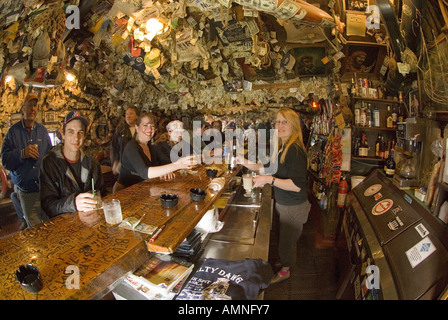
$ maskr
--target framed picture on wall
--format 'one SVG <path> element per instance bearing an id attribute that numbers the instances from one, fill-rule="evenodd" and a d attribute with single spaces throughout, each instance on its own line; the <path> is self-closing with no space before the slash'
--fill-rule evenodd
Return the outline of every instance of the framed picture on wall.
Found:
<path id="1" fill-rule="evenodd" d="M 245 63 L 245 59 L 243 58 L 237 58 L 235 59 L 241 67 L 242 70 L 244 75 L 244 80 L 251 81 L 262 80 L 266 81 L 270 81 L 275 79 L 275 71 L 272 65 L 267 66 L 259 68 L 254 67 L 250 64 Z"/>
<path id="2" fill-rule="evenodd" d="M 341 75 L 357 73 L 361 76 L 377 77 L 383 63 L 386 53 L 386 46 L 381 44 L 365 42 L 356 42 L 352 41 L 345 44 L 344 52 L 345 58 L 341 60 L 342 64 L 341 71 Z"/>
<path id="3" fill-rule="evenodd" d="M 296 75 L 301 76 L 308 76 L 325 75 L 327 70 L 326 66 L 322 61 L 326 56 L 326 50 L 325 46 L 302 46 L 300 47 L 296 47 L 292 49 L 296 61 L 294 68 Z"/>
<path id="4" fill-rule="evenodd" d="M 44 115 L 45 123 L 52 123 L 56 121 L 55 112 L 53 111 L 46 111 Z"/>

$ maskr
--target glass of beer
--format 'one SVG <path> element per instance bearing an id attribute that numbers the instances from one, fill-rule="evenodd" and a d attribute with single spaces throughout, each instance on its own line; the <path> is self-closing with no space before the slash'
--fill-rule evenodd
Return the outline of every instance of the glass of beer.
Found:
<path id="1" fill-rule="evenodd" d="M 242 175 L 243 183 L 243 188 L 244 188 L 246 192 L 244 195 L 245 197 L 249 197 L 252 195 L 253 183 L 253 178 L 252 174 L 248 173 Z"/>

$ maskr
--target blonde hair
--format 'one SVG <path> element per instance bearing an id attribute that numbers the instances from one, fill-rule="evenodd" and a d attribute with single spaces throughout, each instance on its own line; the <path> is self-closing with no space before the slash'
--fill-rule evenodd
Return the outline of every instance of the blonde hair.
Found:
<path id="1" fill-rule="evenodd" d="M 284 163 L 286 156 L 287 152 L 292 145 L 295 144 L 301 148 L 306 154 L 306 148 L 303 141 L 303 137 L 301 123 L 299 114 L 293 110 L 289 108 L 281 108 L 276 114 L 276 119 L 279 113 L 292 127 L 292 131 L 291 135 L 287 140 L 283 146 L 280 138 L 278 144 L 280 149 L 284 149 L 279 163 Z"/>

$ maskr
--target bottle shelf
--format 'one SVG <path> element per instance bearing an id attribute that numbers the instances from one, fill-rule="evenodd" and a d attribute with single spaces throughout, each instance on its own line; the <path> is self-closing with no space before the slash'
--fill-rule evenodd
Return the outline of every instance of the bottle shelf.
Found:
<path id="1" fill-rule="evenodd" d="M 354 126 L 354 129 L 363 130 L 381 131 L 389 131 L 393 132 L 398 130 L 396 128 L 378 127 L 370 127 L 358 126 Z"/>
<path id="2" fill-rule="evenodd" d="M 365 97 L 352 97 L 353 100 L 356 100 L 370 102 L 374 102 L 388 104 L 398 104 L 399 102 L 398 100 L 384 99 L 369 98 Z"/>
<path id="3" fill-rule="evenodd" d="M 371 161 L 384 162 L 388 159 L 384 159 L 373 157 L 358 157 L 352 156 L 352 160 L 365 161 Z"/>

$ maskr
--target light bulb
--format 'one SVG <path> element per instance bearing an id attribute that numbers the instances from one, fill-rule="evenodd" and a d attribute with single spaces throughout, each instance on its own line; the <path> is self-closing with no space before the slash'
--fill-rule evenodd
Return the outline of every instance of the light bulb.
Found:
<path id="1" fill-rule="evenodd" d="M 146 31 L 152 34 L 156 34 L 163 30 L 164 25 L 156 18 L 152 18 L 148 20 L 146 24 Z"/>
<path id="2" fill-rule="evenodd" d="M 66 80 L 70 82 L 74 81 L 75 80 L 75 76 L 73 74 L 69 73 L 66 75 Z"/>

